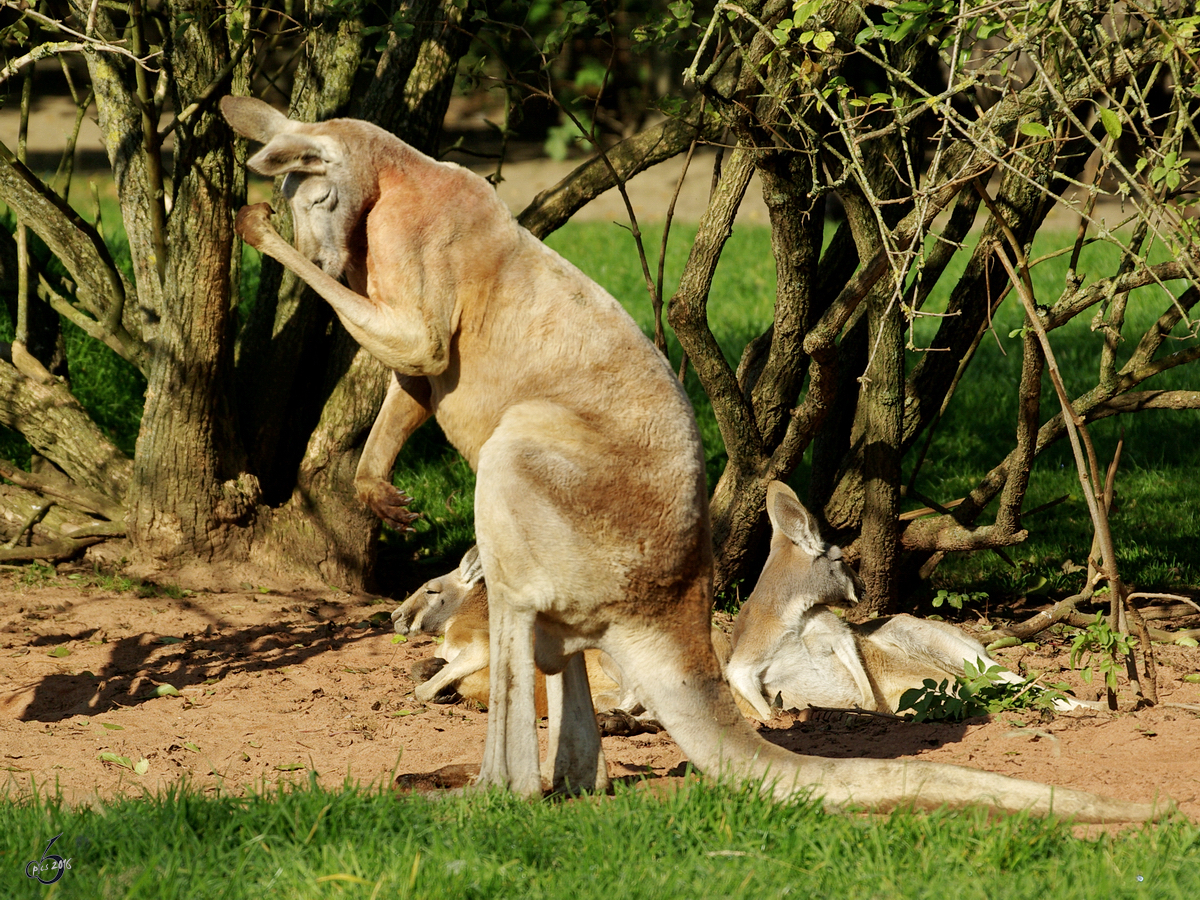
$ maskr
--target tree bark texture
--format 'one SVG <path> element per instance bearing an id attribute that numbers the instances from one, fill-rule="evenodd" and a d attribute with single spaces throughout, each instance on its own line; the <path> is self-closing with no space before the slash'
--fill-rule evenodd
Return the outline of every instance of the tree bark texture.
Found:
<path id="1" fill-rule="evenodd" d="M 230 384 L 232 357 L 228 269 L 233 247 L 232 212 L 232 157 L 227 127 L 214 108 L 195 116 L 176 136 L 175 197 L 167 235 L 170 248 L 158 305 L 148 305 L 149 296 L 140 297 L 148 319 L 146 338 L 152 352 L 143 423 L 138 439 L 129 501 L 128 532 L 138 550 L 158 560 L 185 556 L 212 560 L 227 556 L 228 529 L 246 519 L 258 497 L 252 488 L 239 504 L 222 495 L 222 483 L 239 475 L 240 451 L 232 428 Z M 180 106 L 192 102 L 218 73 L 229 52 L 220 9 L 209 0 L 183 0 L 172 7 L 188 23 L 175 31 L 168 45 Z M 157 282 L 156 272 L 145 276 Z"/>
<path id="2" fill-rule="evenodd" d="M 23 375 L 11 363 L 0 361 L 0 424 L 24 435 L 36 452 L 50 460 L 78 484 L 96 491 L 115 501 L 124 503 L 131 480 L 132 462 L 103 435 L 92 419 L 61 381 L 45 383 Z"/>

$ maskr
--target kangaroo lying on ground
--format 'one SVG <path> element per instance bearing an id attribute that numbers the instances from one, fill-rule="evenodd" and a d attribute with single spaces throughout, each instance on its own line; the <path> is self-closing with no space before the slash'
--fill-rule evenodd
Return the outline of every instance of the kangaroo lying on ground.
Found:
<path id="1" fill-rule="evenodd" d="M 444 635 L 444 640 L 431 659 L 420 661 L 414 668 L 414 678 L 422 679 L 413 693 L 417 700 L 426 703 L 450 691 L 486 706 L 490 703 L 488 598 L 477 548 L 473 547 L 465 553 L 458 569 L 427 582 L 410 595 L 391 615 L 395 631 L 400 634 Z M 592 701 L 597 710 L 619 709 L 621 700 L 619 681 L 609 675 L 599 651 L 588 650 L 585 655 Z M 539 672 L 534 695 L 539 717 L 548 715 L 544 676 Z"/>
<path id="2" fill-rule="evenodd" d="M 475 509 L 479 555 L 490 596 L 490 707 L 480 784 L 505 786 L 525 795 L 542 794 L 534 698 L 536 668 L 546 671 L 553 788 L 603 789 L 608 781 L 581 651 L 594 647 L 609 652 L 635 691 L 698 768 L 713 776 L 758 784 L 780 798 L 820 794 L 827 807 L 963 806 L 976 803 L 1098 820 L 1141 820 L 1156 809 L 941 764 L 801 757 L 766 742 L 738 711 L 709 639 L 713 562 L 703 454 L 691 406 L 667 362 L 611 296 L 516 223 L 486 180 L 460 167 L 434 161 L 372 124 L 344 119 L 315 124 L 295 123 L 259 100 L 226 97 L 220 108 L 237 132 L 266 144 L 248 163 L 260 175 L 287 175 L 282 188 L 292 204 L 296 249 L 272 229 L 266 203 L 241 209 L 235 227 L 247 242 L 286 265 L 331 304 L 350 334 L 397 374 L 366 444 L 355 484 L 368 505 L 389 519 L 407 513 L 390 483 L 391 466 L 404 440 L 432 414 L 477 474 Z"/>
<path id="3" fill-rule="evenodd" d="M 413 668 L 413 677 L 421 681 L 413 694 L 423 703 L 450 692 L 474 700 L 486 707 L 489 703 L 489 621 L 487 592 L 476 546 L 466 551 L 458 568 L 419 587 L 391 614 L 395 632 L 405 635 L 419 633 L 446 636 L 432 658 L 419 661 Z M 622 687 L 624 679 L 612 658 L 602 651 L 590 649 L 584 652 L 592 701 L 602 734 L 630 734 L 661 729 L 638 698 Z M 711 631 L 715 651 L 722 666 L 729 659 L 730 645 L 726 635 L 714 626 Z M 544 678 L 539 671 L 534 697 L 540 716 L 547 715 Z"/>
<path id="4" fill-rule="evenodd" d="M 733 630 L 733 650 L 726 673 L 735 691 L 745 698 L 759 719 L 771 719 L 771 702 L 778 699 L 782 708 L 828 707 L 864 709 L 894 713 L 905 690 L 921 687 L 925 679 L 951 681 L 963 675 L 966 662 L 981 670 L 999 666 L 980 643 L 952 625 L 899 614 L 859 624 L 845 623 L 830 607 L 848 607 L 859 599 L 860 584 L 854 572 L 842 562 L 841 549 L 823 543 L 812 518 L 789 487 L 777 480 L 768 486 L 766 508 L 773 530 L 770 555 L 751 596 L 743 603 Z M 1073 698 L 1056 699 L 1055 708 L 1099 707 Z M 1024 683 L 1019 675 L 1003 669 L 998 675 L 1003 682 Z"/>

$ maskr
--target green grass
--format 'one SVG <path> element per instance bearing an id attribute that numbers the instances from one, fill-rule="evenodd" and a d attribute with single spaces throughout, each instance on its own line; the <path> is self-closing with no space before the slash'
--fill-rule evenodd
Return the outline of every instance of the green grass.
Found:
<path id="1" fill-rule="evenodd" d="M 1178 898 L 1200 891 L 1200 830 L 1182 822 L 1091 840 L 1077 840 L 1063 823 L 1012 816 L 988 821 L 981 812 L 875 817 L 825 815 L 809 804 L 778 805 L 744 791 L 701 782 L 660 798 L 623 786 L 611 797 L 565 802 L 529 802 L 498 793 L 429 799 L 347 788 L 332 792 L 306 787 L 243 798 L 208 796 L 181 789 L 164 796 L 72 807 L 56 802 L 19 801 L 0 804 L 0 855 L 6 897 L 171 900 L 214 898 L 522 898 L 813 897 L 868 898 Z M 24 876 L 26 862 L 39 858 L 54 835 L 61 834 L 52 851 L 71 860 L 71 867 L 51 890 Z"/>

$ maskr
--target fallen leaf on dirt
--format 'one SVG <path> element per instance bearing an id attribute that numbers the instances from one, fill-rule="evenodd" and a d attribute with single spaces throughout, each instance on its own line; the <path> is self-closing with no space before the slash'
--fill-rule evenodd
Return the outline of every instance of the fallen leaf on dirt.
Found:
<path id="1" fill-rule="evenodd" d="M 161 636 L 155 639 L 155 643 L 164 644 L 174 644 L 183 643 L 185 639 L 171 636 Z"/>
<path id="2" fill-rule="evenodd" d="M 71 655 L 71 650 L 65 646 L 61 646 L 56 647 L 48 653 L 49 656 L 61 658 Z"/>
<path id="3" fill-rule="evenodd" d="M 173 686 L 169 684 L 161 684 L 156 686 L 152 694 L 157 697 L 172 696 L 179 696 L 179 691 Z"/>
<path id="4" fill-rule="evenodd" d="M 183 745 L 184 748 L 193 752 L 200 753 L 200 747 L 193 742 L 185 742 Z"/>
<path id="5" fill-rule="evenodd" d="M 150 764 L 147 759 L 143 758 L 138 763 L 134 764 L 133 769 L 134 772 L 139 775 L 144 775 L 148 772 Z"/>
<path id="6" fill-rule="evenodd" d="M 110 730 L 124 730 L 124 726 L 118 724 L 103 722 L 99 724 L 101 724 L 103 728 Z"/>
<path id="7" fill-rule="evenodd" d="M 98 755 L 98 759 L 103 762 L 108 762 L 130 770 L 133 770 L 133 763 L 129 758 L 107 751 L 103 751 Z"/>
<path id="8" fill-rule="evenodd" d="M 302 764 L 295 763 L 291 764 L 280 764 L 275 766 L 274 768 L 279 771 L 297 771 L 305 768 Z"/>

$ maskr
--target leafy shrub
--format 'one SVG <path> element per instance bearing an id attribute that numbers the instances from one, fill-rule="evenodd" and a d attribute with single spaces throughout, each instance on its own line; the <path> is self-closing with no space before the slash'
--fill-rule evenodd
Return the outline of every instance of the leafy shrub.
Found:
<path id="1" fill-rule="evenodd" d="M 921 688 L 908 689 L 901 696 L 897 712 L 913 711 L 913 722 L 942 721 L 958 722 L 968 718 L 1018 709 L 1050 709 L 1060 692 L 1036 685 L 1033 677 L 1017 682 L 1003 680 L 1001 676 L 1004 670 L 997 665 L 984 668 L 965 661 L 964 676 L 957 677 L 952 686 L 947 678 L 939 684 L 933 679 L 925 679 Z"/>

